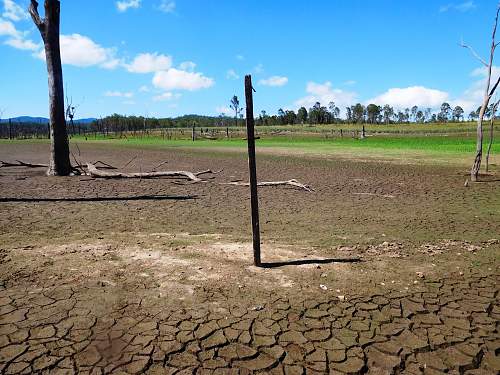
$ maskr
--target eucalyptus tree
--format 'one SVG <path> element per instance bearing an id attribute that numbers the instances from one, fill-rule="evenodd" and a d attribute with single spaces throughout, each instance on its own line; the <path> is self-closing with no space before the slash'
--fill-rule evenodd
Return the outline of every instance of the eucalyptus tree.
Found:
<path id="1" fill-rule="evenodd" d="M 66 126 L 64 100 L 63 77 L 60 49 L 60 1 L 56 0 L 46 0 L 44 5 L 45 11 L 43 20 L 38 13 L 38 2 L 35 0 L 31 0 L 29 12 L 34 23 L 40 32 L 44 45 L 44 49 L 48 75 L 49 103 L 50 131 L 51 147 L 49 166 L 47 174 L 54 176 L 65 176 L 70 175 L 72 169 L 69 156 L 69 144 Z"/>
<path id="2" fill-rule="evenodd" d="M 369 104 L 366 108 L 367 119 L 368 123 L 374 124 L 375 123 L 378 121 L 378 117 L 381 111 L 381 107 L 375 104 Z"/>
<path id="3" fill-rule="evenodd" d="M 458 122 L 459 121 L 462 119 L 463 119 L 464 111 L 462 107 L 458 106 L 456 106 L 453 110 L 452 115 L 453 119 Z"/>
<path id="4" fill-rule="evenodd" d="M 238 126 L 238 117 L 243 108 L 240 107 L 240 103 L 238 98 L 235 94 L 231 99 L 230 103 L 230 107 L 234 112 L 235 110 L 235 126 Z"/>
<path id="5" fill-rule="evenodd" d="M 308 113 L 306 108 L 304 107 L 300 107 L 297 113 L 297 119 L 301 124 L 305 124 L 307 121 L 308 117 Z"/>
<path id="6" fill-rule="evenodd" d="M 394 115 L 394 108 L 387 104 L 383 106 L 382 110 L 384 121 L 388 125 L 391 121 Z"/>

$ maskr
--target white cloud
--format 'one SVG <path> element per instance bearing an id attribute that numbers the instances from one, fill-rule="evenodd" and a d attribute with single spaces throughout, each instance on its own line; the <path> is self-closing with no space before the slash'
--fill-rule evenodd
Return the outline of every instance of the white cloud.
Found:
<path id="1" fill-rule="evenodd" d="M 22 37 L 22 33 L 17 30 L 13 23 L 7 20 L 0 18 L 0 36 L 10 36 L 17 39 Z"/>
<path id="2" fill-rule="evenodd" d="M 474 1 L 469 0 L 461 3 L 451 3 L 444 5 L 439 8 L 439 12 L 444 13 L 442 12 L 447 12 L 451 10 L 453 10 L 461 12 L 466 12 L 476 8 L 476 5 Z"/>
<path id="3" fill-rule="evenodd" d="M 159 102 L 162 101 L 169 101 L 180 98 L 181 96 L 181 94 L 177 93 L 175 94 L 171 92 L 165 92 L 165 93 L 153 97 L 153 101 Z"/>
<path id="4" fill-rule="evenodd" d="M 236 80 L 240 78 L 238 74 L 236 73 L 234 69 L 229 69 L 226 74 L 226 77 L 227 79 Z"/>
<path id="5" fill-rule="evenodd" d="M 343 84 L 347 86 L 351 86 L 356 84 L 358 82 L 354 80 L 348 80 L 343 83 Z"/>
<path id="6" fill-rule="evenodd" d="M 401 88 L 392 88 L 380 95 L 367 101 L 366 103 L 372 103 L 380 105 L 388 104 L 400 109 L 409 108 L 415 105 L 426 108 L 426 107 L 437 108 L 444 102 L 449 100 L 449 94 L 446 92 L 434 89 L 430 89 L 422 86 L 411 86 L 413 87 Z"/>
<path id="7" fill-rule="evenodd" d="M 109 48 L 105 48 L 96 43 L 88 37 L 78 34 L 72 34 L 70 35 L 61 35 L 60 37 L 61 55 L 62 63 L 79 67 L 84 67 L 99 66 L 106 69 L 113 69 L 120 65 L 120 60 L 116 58 L 114 49 Z M 45 53 L 43 49 L 35 56 L 45 60 Z"/>
<path id="8" fill-rule="evenodd" d="M 140 87 L 138 91 L 142 93 L 149 92 L 150 90 L 148 86 L 144 85 Z"/>
<path id="9" fill-rule="evenodd" d="M 192 71 L 196 68 L 196 64 L 194 62 L 190 61 L 186 61 L 179 64 L 179 69 L 181 70 Z"/>
<path id="10" fill-rule="evenodd" d="M 170 13 L 174 12 L 176 8 L 176 4 L 175 1 L 166 0 L 162 0 L 158 8 L 161 11 L 165 13 Z"/>
<path id="11" fill-rule="evenodd" d="M 172 57 L 161 54 L 155 53 L 144 53 L 136 56 L 131 64 L 126 65 L 127 71 L 134 73 L 152 73 L 160 71 L 169 69 L 172 65 Z"/>
<path id="12" fill-rule="evenodd" d="M 286 85 L 288 82 L 288 78 L 283 76 L 272 76 L 267 79 L 263 79 L 259 81 L 259 85 L 269 86 L 274 87 L 278 87 Z"/>
<path id="13" fill-rule="evenodd" d="M 328 81 L 322 84 L 321 83 L 309 82 L 306 87 L 306 92 L 310 94 L 296 101 L 295 104 L 298 107 L 305 106 L 303 107 L 309 108 L 313 106 L 316 102 L 320 102 L 321 104 L 326 106 L 331 102 L 335 102 L 338 107 L 341 107 L 351 105 L 357 101 L 357 93 L 346 91 L 339 89 L 333 88 L 331 82 Z"/>
<path id="14" fill-rule="evenodd" d="M 28 19 L 28 15 L 26 11 L 12 0 L 3 0 L 4 6 L 4 11 L 2 15 L 2 16 L 6 18 L 16 22 L 21 20 Z"/>
<path id="15" fill-rule="evenodd" d="M 237 56 L 236 54 L 236 59 L 242 61 L 246 58 L 242 55 L 240 54 L 238 54 Z"/>
<path id="16" fill-rule="evenodd" d="M 116 6 L 119 12 L 125 12 L 130 8 L 139 8 L 142 0 L 124 0 L 122 1 L 118 1 L 116 2 Z"/>
<path id="17" fill-rule="evenodd" d="M 24 50 L 39 51 L 41 47 L 41 44 L 36 43 L 31 40 L 27 39 L 16 38 L 12 38 L 5 41 L 5 44 L 17 49 Z"/>
<path id="18" fill-rule="evenodd" d="M 263 72 L 264 71 L 264 67 L 263 64 L 259 63 L 258 65 L 254 67 L 254 72 L 257 74 L 259 74 Z"/>
<path id="19" fill-rule="evenodd" d="M 201 73 L 189 72 L 172 68 L 171 69 L 155 73 L 153 80 L 153 86 L 169 91 L 172 90 L 184 90 L 193 91 L 206 88 L 213 86 L 214 82 L 213 78 L 206 77 Z"/>
<path id="20" fill-rule="evenodd" d="M 104 96 L 109 97 L 114 97 L 127 98 L 131 98 L 135 95 L 131 92 L 127 92 L 113 91 L 108 91 L 104 93 Z"/>

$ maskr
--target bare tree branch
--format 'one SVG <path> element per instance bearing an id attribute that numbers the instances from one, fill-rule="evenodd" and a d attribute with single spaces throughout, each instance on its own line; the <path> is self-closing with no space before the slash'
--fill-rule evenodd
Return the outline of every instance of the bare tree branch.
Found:
<path id="1" fill-rule="evenodd" d="M 33 21 L 39 30 L 42 34 L 43 36 L 45 33 L 45 21 L 41 19 L 41 18 L 38 11 L 38 2 L 35 0 L 31 0 L 31 2 L 28 10 L 31 16 Z"/>
<path id="2" fill-rule="evenodd" d="M 460 45 L 462 47 L 470 50 L 471 54 L 477 59 L 486 67 L 488 67 L 488 65 L 485 60 L 481 57 L 477 53 L 472 47 L 466 44 L 462 41 Z"/>

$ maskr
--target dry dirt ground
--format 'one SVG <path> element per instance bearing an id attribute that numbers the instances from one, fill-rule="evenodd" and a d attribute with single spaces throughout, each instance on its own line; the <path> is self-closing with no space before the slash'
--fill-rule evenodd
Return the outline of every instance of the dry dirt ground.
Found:
<path id="1" fill-rule="evenodd" d="M 440 373 L 494 374 L 500 372 L 500 287 L 500 175 L 484 176 L 485 181 L 464 188 L 466 170 L 455 167 L 426 166 L 273 155 L 261 156 L 258 161 L 259 180 L 283 180 L 295 178 L 315 188 L 313 194 L 284 187 L 260 189 L 261 221 L 264 268 L 252 267 L 247 188 L 219 184 L 234 180 L 246 180 L 247 163 L 244 154 L 198 150 L 121 148 L 110 145 L 85 144 L 73 151 L 80 161 L 104 161 L 130 171 L 148 171 L 165 161 L 161 169 L 199 171 L 207 169 L 224 170 L 206 182 L 189 185 L 180 179 L 102 180 L 87 177 L 47 178 L 43 169 L 0 168 L 0 373 L 73 373 L 244 374 L 256 372 L 281 374 Z M 0 144 L 0 160 L 44 163 L 49 149 L 43 144 Z M 360 256 L 361 262 L 349 261 Z"/>

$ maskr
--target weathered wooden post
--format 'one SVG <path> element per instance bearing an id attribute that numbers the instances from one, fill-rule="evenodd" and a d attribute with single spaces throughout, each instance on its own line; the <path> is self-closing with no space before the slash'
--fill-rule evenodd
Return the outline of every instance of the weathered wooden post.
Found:
<path id="1" fill-rule="evenodd" d="M 261 266 L 260 239 L 259 213 L 258 206 L 258 193 L 256 167 L 255 146 L 254 120 L 253 107 L 253 90 L 251 78 L 251 75 L 245 75 L 246 116 L 247 136 L 249 169 L 250 181 L 251 207 L 252 235 L 253 235 L 254 266 Z"/>
<path id="2" fill-rule="evenodd" d="M 195 142 L 196 138 L 196 134 L 195 125 L 193 122 L 192 129 L 192 141 Z"/>
<path id="3" fill-rule="evenodd" d="M 9 117 L 9 140 L 13 139 L 12 138 L 12 121 Z"/>

